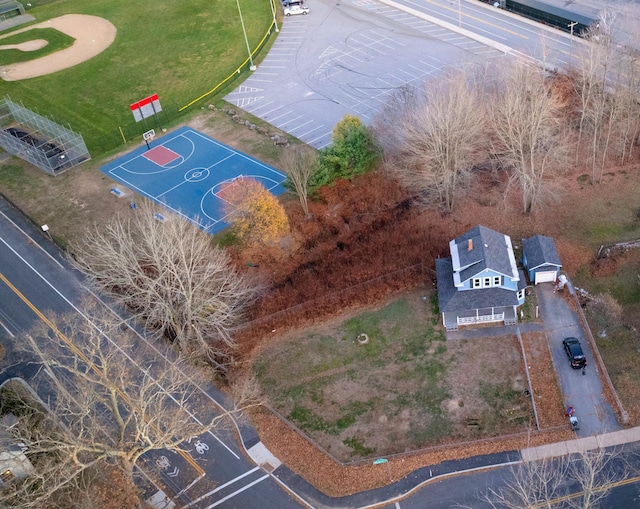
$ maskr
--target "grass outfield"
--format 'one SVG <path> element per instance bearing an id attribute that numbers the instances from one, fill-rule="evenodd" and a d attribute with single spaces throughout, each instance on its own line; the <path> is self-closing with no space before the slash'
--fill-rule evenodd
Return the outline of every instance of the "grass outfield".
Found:
<path id="1" fill-rule="evenodd" d="M 133 2 L 129 0 L 60 0 L 42 5 L 34 0 L 34 7 L 27 12 L 35 17 L 37 23 L 65 14 L 86 14 L 104 17 L 117 27 L 117 38 L 110 47 L 96 57 L 75 67 L 42 77 L 12 82 L 0 81 L 0 96 L 8 95 L 13 101 L 21 101 L 28 108 L 50 117 L 82 134 L 93 158 L 123 144 L 120 127 L 128 139 L 156 126 L 149 119 L 146 130 L 142 122 L 136 124 L 130 111 L 129 104 L 155 93 L 159 95 L 163 110 L 164 122 L 175 122 L 179 108 L 210 90 L 233 72 L 247 57 L 247 50 L 235 0 L 156 0 L 152 2 Z M 239 0 L 250 47 L 255 48 L 269 29 L 274 17 L 269 0 Z"/>

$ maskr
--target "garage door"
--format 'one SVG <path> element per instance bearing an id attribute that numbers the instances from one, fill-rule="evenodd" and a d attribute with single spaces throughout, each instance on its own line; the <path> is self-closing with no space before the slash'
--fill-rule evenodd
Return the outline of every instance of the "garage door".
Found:
<path id="1" fill-rule="evenodd" d="M 544 271 L 542 272 L 537 272 L 535 278 L 535 284 L 537 284 L 547 282 L 555 282 L 556 278 L 556 271 Z"/>

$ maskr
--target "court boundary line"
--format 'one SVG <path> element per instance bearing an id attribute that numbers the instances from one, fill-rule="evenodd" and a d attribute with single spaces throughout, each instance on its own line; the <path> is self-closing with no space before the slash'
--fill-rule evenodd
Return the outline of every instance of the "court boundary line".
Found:
<path id="1" fill-rule="evenodd" d="M 167 137 L 161 137 L 154 148 L 162 146 L 180 156 L 181 162 L 177 166 L 167 167 L 161 166 L 151 160 L 144 158 L 144 150 L 132 156 L 122 156 L 124 160 L 105 171 L 111 178 L 182 218 L 187 220 L 209 234 L 221 223 L 227 224 L 232 213 L 225 214 L 216 219 L 206 212 L 203 207 L 203 202 L 209 194 L 223 206 L 225 201 L 218 197 L 214 189 L 230 179 L 220 180 L 208 188 L 197 205 L 198 209 L 193 216 L 188 215 L 166 201 L 166 195 L 189 181 L 183 177 L 190 170 L 204 168 L 192 166 L 184 170 L 181 181 L 156 196 L 145 190 L 127 178 L 129 174 L 144 178 L 159 175 L 162 171 L 148 173 L 144 172 L 132 172 L 125 167 L 126 163 L 136 165 L 141 158 L 152 163 L 165 171 L 175 172 L 189 160 L 177 151 L 166 146 L 167 143 L 183 138 L 192 145 L 192 151 L 189 158 L 200 151 L 197 147 L 199 143 L 205 145 L 203 150 L 206 154 L 206 144 L 212 145 L 227 152 L 226 156 L 204 169 L 210 170 L 236 156 L 240 156 L 242 160 L 262 170 L 264 174 L 245 175 L 241 174 L 231 177 L 235 179 L 241 177 L 248 177 L 271 184 L 267 189 L 270 192 L 285 182 L 286 176 L 283 172 L 227 145 L 212 138 L 207 135 L 187 126 L 173 132 Z"/>

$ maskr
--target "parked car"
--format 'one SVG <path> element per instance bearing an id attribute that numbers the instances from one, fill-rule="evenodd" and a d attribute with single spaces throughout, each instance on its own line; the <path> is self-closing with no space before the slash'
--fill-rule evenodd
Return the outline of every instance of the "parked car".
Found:
<path id="1" fill-rule="evenodd" d="M 284 8 L 284 15 L 287 16 L 296 15 L 300 14 L 305 15 L 309 13 L 309 8 L 305 6 L 299 5 L 292 5 Z"/>
<path id="2" fill-rule="evenodd" d="M 568 337 L 563 340 L 563 345 L 566 353 L 569 358 L 571 367 L 575 369 L 580 369 L 587 366 L 587 361 L 584 355 L 580 342 L 577 338 L 573 337 Z"/>

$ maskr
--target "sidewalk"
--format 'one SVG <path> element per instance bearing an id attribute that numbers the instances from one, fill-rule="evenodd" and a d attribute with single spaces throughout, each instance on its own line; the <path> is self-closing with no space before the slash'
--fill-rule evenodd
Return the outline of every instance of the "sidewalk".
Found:
<path id="1" fill-rule="evenodd" d="M 636 427 L 628 429 L 621 430 L 599 435 L 561 442 L 525 449 L 521 451 L 522 461 L 526 462 L 561 456 L 573 453 L 579 453 L 601 448 L 611 447 L 633 442 L 640 441 L 640 427 Z"/>
<path id="2" fill-rule="evenodd" d="M 448 461 L 423 467 L 387 486 L 343 497 L 332 498 L 321 492 L 303 478 L 284 465 L 280 465 L 272 474 L 293 493 L 310 507 L 316 509 L 364 509 L 388 505 L 408 496 L 429 483 L 437 482 L 449 477 L 471 473 L 475 471 L 506 467 L 523 462 L 528 462 L 621 445 L 640 441 L 640 426 L 629 429 L 583 438 L 519 450 Z M 252 458 L 258 463 L 265 458 L 265 448 L 261 444 L 259 456 Z"/>

